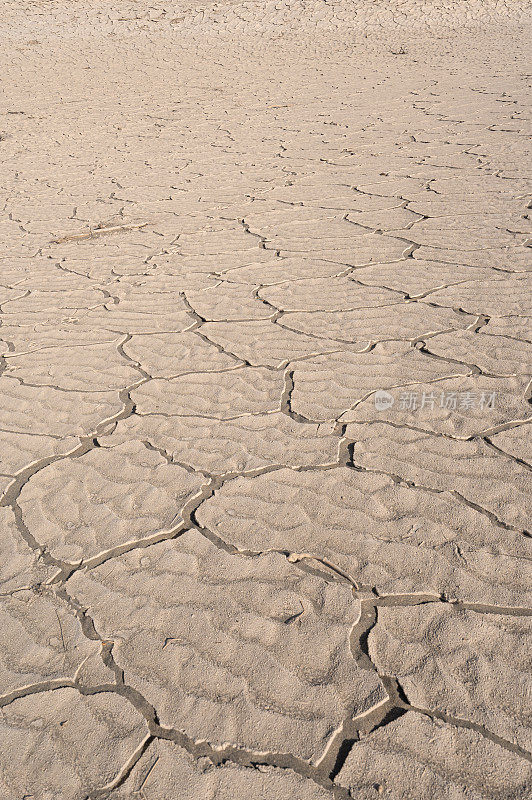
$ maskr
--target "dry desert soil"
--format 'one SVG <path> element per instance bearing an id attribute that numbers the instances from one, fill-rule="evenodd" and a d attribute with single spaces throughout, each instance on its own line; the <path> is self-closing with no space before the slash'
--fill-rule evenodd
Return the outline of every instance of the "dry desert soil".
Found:
<path id="1" fill-rule="evenodd" d="M 144 0 L 4 0 L 1 4 L 0 207 L 0 799 L 9 800 L 525 800 L 532 791 L 529 498 L 531 461 L 530 190 L 529 0 L 223 0 L 219 2 Z"/>

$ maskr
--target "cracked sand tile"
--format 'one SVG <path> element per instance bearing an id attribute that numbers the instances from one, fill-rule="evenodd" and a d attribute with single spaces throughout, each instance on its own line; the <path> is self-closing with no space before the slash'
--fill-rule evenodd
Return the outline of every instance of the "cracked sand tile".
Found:
<path id="1" fill-rule="evenodd" d="M 197 255 L 215 255 L 227 253 L 232 253 L 236 250 L 249 250 L 258 249 L 260 239 L 250 235 L 238 228 L 223 231 L 201 232 L 193 234 L 181 234 L 178 242 L 179 250 L 184 256 Z"/>
<path id="2" fill-rule="evenodd" d="M 23 486 L 18 499 L 23 521 L 36 540 L 56 558 L 73 563 L 93 557 L 99 553 L 136 540 L 146 539 L 157 532 L 176 528 L 180 521 L 180 509 L 204 482 L 201 475 L 195 476 L 178 466 L 171 465 L 158 453 L 148 450 L 139 442 L 129 442 L 113 448 L 97 448 L 77 458 L 58 461 L 44 468 Z"/>
<path id="3" fill-rule="evenodd" d="M 53 292 L 33 290 L 28 294 L 13 300 L 4 305 L 2 315 L 6 323 L 26 326 L 49 324 L 57 325 L 70 318 L 84 318 L 90 313 L 90 309 L 102 306 L 105 302 L 105 296 L 100 290 L 92 289 L 72 290 L 67 293 L 61 291 Z"/>
<path id="4" fill-rule="evenodd" d="M 2 507 L 0 511 L 1 534 L 0 541 L 0 599 L 21 589 L 39 585 L 49 577 L 50 571 L 36 553 L 31 550 L 20 535 L 13 512 L 10 508 Z"/>
<path id="5" fill-rule="evenodd" d="M 284 384 L 282 375 L 263 368 L 244 367 L 220 373 L 192 373 L 169 380 L 155 379 L 133 391 L 131 395 L 135 403 L 139 414 L 163 414 L 179 416 L 203 416 L 216 419 L 229 419 L 251 414 L 268 413 L 280 410 L 281 396 Z"/>
<path id="6" fill-rule="evenodd" d="M 170 294 L 178 307 L 183 309 L 183 304 L 179 296 L 184 290 L 196 290 L 207 289 L 217 285 L 216 279 L 202 274 L 168 275 L 163 273 L 151 272 L 153 259 L 149 258 L 145 264 L 146 274 L 136 274 L 124 276 L 107 287 L 111 293 L 120 303 L 127 301 L 131 304 L 137 303 L 139 310 L 145 306 L 149 309 L 151 305 L 159 299 L 168 302 L 169 298 L 159 296 Z"/>
<path id="7" fill-rule="evenodd" d="M 211 321 L 221 321 L 251 319 L 268 319 L 275 313 L 275 309 L 264 302 L 260 294 L 255 292 L 256 287 L 241 286 L 225 282 L 211 289 L 196 291 L 186 291 L 186 298 L 196 313 L 205 319 Z"/>
<path id="8" fill-rule="evenodd" d="M 525 800 L 530 777 L 530 765 L 519 756 L 508 752 L 473 730 L 466 730 L 420 714 L 408 712 L 354 744 L 338 777 L 339 783 L 356 791 L 362 800 L 370 800 L 379 794 L 393 798 L 407 797 L 411 800 L 425 800 L 428 796 L 438 800 L 449 797 L 458 800 Z"/>
<path id="9" fill-rule="evenodd" d="M 332 426 L 296 422 L 284 413 L 276 412 L 262 415 L 243 416 L 230 421 L 190 416 L 184 418 L 153 415 L 142 417 L 134 416 L 119 423 L 113 435 L 105 441 L 109 444 L 137 440 L 145 441 L 162 450 L 175 462 L 188 465 L 193 469 L 215 474 L 238 473 L 281 465 L 293 467 L 334 463 L 337 457 L 339 440 L 333 433 Z"/>
<path id="10" fill-rule="evenodd" d="M 427 301 L 443 306 L 454 308 L 461 308 L 471 313 L 484 314 L 497 317 L 520 314 L 523 310 L 523 299 L 532 296 L 532 280 L 527 276 L 520 277 L 515 276 L 511 278 L 499 276 L 493 280 L 483 279 L 441 289 L 431 294 Z"/>
<path id="11" fill-rule="evenodd" d="M 419 428 L 424 431 L 465 439 L 520 424 L 531 417 L 530 405 L 525 395 L 528 390 L 529 380 L 526 376 L 493 378 L 483 374 L 443 379 L 435 384 L 426 383 L 413 384 L 401 391 L 396 389 L 391 392 L 395 403 L 385 410 L 376 410 L 373 396 L 363 401 L 354 409 L 342 415 L 342 423 L 370 421 L 387 422 L 394 425 Z M 458 365 L 452 362 L 447 366 L 454 370 Z"/>
<path id="12" fill-rule="evenodd" d="M 59 797 L 63 800 L 82 800 L 99 788 L 112 783 L 119 773 L 121 767 L 139 747 L 147 735 L 144 721 L 125 700 L 116 695 L 106 694 L 83 696 L 73 689 L 65 688 L 20 699 L 4 708 L 0 729 L 0 737 L 3 756 L 0 771 L 0 785 L 5 797 L 33 797 L 37 786 L 42 797 Z"/>
<path id="13" fill-rule="evenodd" d="M 439 332 L 468 327 L 474 320 L 474 316 L 458 314 L 449 309 L 436 308 L 429 305 L 413 302 L 347 311 L 304 313 L 306 312 L 288 312 L 282 316 L 282 325 L 290 329 L 325 339 L 329 338 L 348 343 L 368 343 L 374 341 L 407 340 L 411 341 Z"/>
<path id="14" fill-rule="evenodd" d="M 300 256 L 309 253 L 311 257 L 349 266 L 362 266 L 373 262 L 377 263 L 396 261 L 404 257 L 412 249 L 412 241 L 405 239 L 372 233 L 368 233 L 363 229 L 357 232 L 351 224 L 353 230 L 350 243 L 347 238 L 328 239 L 320 238 L 309 240 L 304 238 L 298 239 L 270 239 L 269 247 L 279 251 L 284 256 Z"/>
<path id="15" fill-rule="evenodd" d="M 474 268 L 434 261 L 425 261 L 414 258 L 407 258 L 393 263 L 367 266 L 353 273 L 354 278 L 364 284 L 372 286 L 381 286 L 407 293 L 411 297 L 421 296 L 436 289 L 464 281 L 473 281 L 493 278 L 497 273 L 487 269 Z"/>
<path id="16" fill-rule="evenodd" d="M 14 379 L 3 375 L 0 379 L 0 428 L 16 433 L 63 437 L 80 436 L 86 435 L 94 430 L 100 422 L 118 413 L 124 407 L 117 392 L 64 392 L 49 386 L 24 386 Z"/>
<path id="17" fill-rule="evenodd" d="M 415 382 L 439 381 L 442 377 L 469 371 L 466 366 L 441 362 L 428 358 L 410 345 L 392 342 L 380 344 L 368 352 L 356 353 L 344 350 L 299 361 L 292 365 L 294 388 L 291 394 L 291 409 L 313 420 L 334 420 L 376 391 L 389 389 L 395 386 L 404 386 L 404 381 Z M 440 383 L 435 383 L 433 388 L 436 392 Z"/>
<path id="18" fill-rule="evenodd" d="M 502 541 L 500 528 L 483 515 L 461 503 L 448 493 L 428 491 L 396 483 L 391 476 L 341 468 L 298 472 L 280 470 L 252 478 L 240 477 L 227 483 L 201 504 L 195 515 L 198 522 L 230 545 L 257 552 L 270 547 L 316 559 L 324 558 L 342 570 L 357 584 L 377 588 L 380 593 L 423 592 L 477 602 L 493 598 L 494 603 L 524 605 L 530 581 L 528 566 L 521 558 L 530 550 L 528 539 L 512 531 L 505 531 Z"/>
<path id="19" fill-rule="evenodd" d="M 527 426 L 519 427 L 503 431 L 490 438 L 491 443 L 504 452 L 509 454 L 515 458 L 520 459 L 532 466 L 532 439 L 530 435 L 530 430 Z"/>
<path id="20" fill-rule="evenodd" d="M 206 758 L 194 761 L 190 755 L 171 742 L 156 740 L 135 767 L 125 784 L 110 795 L 113 800 L 128 800 L 139 791 L 146 800 L 171 800 L 188 795 L 200 798 L 212 797 L 218 800 L 233 800 L 237 797 L 267 800 L 285 800 L 288 796 L 301 800 L 327 800 L 331 796 L 328 790 L 288 769 L 278 769 L 266 766 L 247 768 L 230 762 L 215 766 Z"/>
<path id="21" fill-rule="evenodd" d="M 474 364 L 484 372 L 494 375 L 526 375 L 532 373 L 532 347 L 527 343 L 505 337 L 501 335 L 495 337 L 484 335 L 491 325 L 491 320 L 487 328 L 481 328 L 478 333 L 468 330 L 455 331 L 451 333 L 438 335 L 429 340 L 424 349 L 435 355 L 451 361 Z"/>
<path id="22" fill-rule="evenodd" d="M 526 643 L 530 633 L 531 621 L 529 617 L 516 617 L 476 613 L 472 611 L 455 609 L 449 605 L 428 604 L 410 608 L 379 608 L 377 625 L 369 632 L 368 645 L 371 658 L 380 673 L 397 677 L 409 703 L 416 707 L 429 709 L 481 725 L 494 734 L 530 752 L 532 743 L 530 732 L 530 714 L 525 702 L 531 691 L 530 662 Z"/>
<path id="23" fill-rule="evenodd" d="M 38 434 L 26 434 L 20 431 L 0 431 L 0 473 L 5 475 L 14 476 L 26 468 L 44 459 L 59 455 L 64 455 L 75 449 L 79 442 L 74 436 L 49 436 Z"/>
<path id="24" fill-rule="evenodd" d="M 295 311 L 313 312 L 318 311 L 346 311 L 391 305 L 402 299 L 400 295 L 384 288 L 358 285 L 352 275 L 348 277 L 336 277 L 301 279 L 293 282 L 289 280 L 277 286 L 259 289 L 258 296 L 271 304 L 274 308 L 288 312 Z"/>
<path id="25" fill-rule="evenodd" d="M 504 316 L 491 318 L 484 333 L 496 336 L 507 336 L 514 339 L 532 342 L 532 316 L 519 315 L 521 316 Z"/>
<path id="26" fill-rule="evenodd" d="M 198 372 L 198 365 L 202 372 L 219 372 L 233 368 L 243 364 L 243 362 L 221 351 L 215 346 L 205 341 L 194 333 L 190 332 L 142 335 L 136 333 L 124 345 L 124 350 L 126 354 L 140 364 L 152 377 L 175 377 L 181 374 Z"/>
<path id="27" fill-rule="evenodd" d="M 20 379 L 26 384 L 56 387 L 60 389 L 90 392 L 106 392 L 123 388 L 132 384 L 139 378 L 139 372 L 126 362 L 113 344 L 93 345 L 74 348 L 56 347 L 20 355 L 10 354 L 4 376 Z"/>
<path id="28" fill-rule="evenodd" d="M 415 259 L 439 261 L 454 264 L 495 269 L 513 273 L 522 273 L 530 270 L 530 257 L 529 248 L 518 246 L 496 247 L 490 246 L 490 242 L 487 240 L 469 249 L 460 249 L 448 246 L 448 243 L 441 247 L 424 245 L 417 248 L 413 255 Z"/>
<path id="29" fill-rule="evenodd" d="M 84 659 L 98 653 L 98 645 L 84 637 L 78 621 L 57 597 L 34 586 L 19 586 L 17 591 L 4 595 L 0 592 L 0 611 L 2 643 L 0 661 L 0 694 L 2 698 L 13 694 L 24 694 L 23 687 L 55 680 L 72 680 Z M 32 569 L 32 577 L 39 578 L 43 573 Z"/>
<path id="30" fill-rule="evenodd" d="M 314 186 L 307 184 L 298 184 L 282 187 L 276 187 L 269 195 L 270 199 L 275 199 L 283 203 L 296 204 L 302 204 L 307 207 L 335 211 L 379 211 L 400 206 L 403 201 L 392 196 L 391 198 L 366 194 L 356 193 L 353 189 L 349 190 L 345 185 L 317 181 Z"/>
<path id="31" fill-rule="evenodd" d="M 525 236 L 518 236 L 505 230 L 498 229 L 488 217 L 486 221 L 476 219 L 472 217 L 469 225 L 464 226 L 464 219 L 460 216 L 455 217 L 449 216 L 421 220 L 407 232 L 410 239 L 417 244 L 432 248 L 441 248 L 461 251 L 517 245 L 524 243 Z"/>
<path id="32" fill-rule="evenodd" d="M 401 208 L 389 208 L 357 213 L 352 212 L 347 215 L 346 219 L 356 224 L 357 223 L 370 229 L 386 231 L 399 230 L 405 231 L 424 218 L 422 216 L 407 208 L 403 207 Z"/>
<path id="33" fill-rule="evenodd" d="M 26 328 L 15 325 L 2 325 L 2 335 L 9 343 L 3 354 L 21 355 L 32 352 L 60 347 L 82 347 L 105 344 L 118 343 L 121 338 L 117 334 L 103 330 L 80 331 L 73 327 L 50 326 L 52 325 L 37 325 L 32 328 Z"/>
<path id="34" fill-rule="evenodd" d="M 254 321 L 250 322 L 218 323 L 205 323 L 201 328 L 202 335 L 229 353 L 253 365 L 279 368 L 294 360 L 323 353 L 333 352 L 342 348 L 343 343 L 330 339 L 312 337 L 267 321 Z M 358 344 L 358 349 L 362 349 L 367 345 L 363 342 Z"/>
<path id="35" fill-rule="evenodd" d="M 246 249 L 232 249 L 228 252 L 220 253 L 200 253 L 192 255 L 182 253 L 178 250 L 173 248 L 171 253 L 166 252 L 155 256 L 150 260 L 150 265 L 164 275 L 175 276 L 210 274 L 271 261 L 272 252 L 258 248 L 252 250 Z"/>
<path id="36" fill-rule="evenodd" d="M 223 272 L 224 280 L 237 283 L 266 286 L 278 284 L 286 281 L 315 278 L 331 278 L 346 271 L 341 265 L 304 256 L 296 257 L 277 257 L 268 261 L 232 268 Z"/>
<path id="37" fill-rule="evenodd" d="M 112 302 L 107 302 L 105 308 L 91 310 L 85 316 L 81 317 L 81 325 L 85 328 L 98 328 L 132 334 L 174 332 L 181 332 L 190 327 L 191 321 L 180 297 L 169 294 L 163 294 L 139 293 L 138 297 L 131 296 L 126 300 L 121 300 L 117 306 Z"/>
<path id="38" fill-rule="evenodd" d="M 98 629 L 115 640 L 115 661 L 126 671 L 129 683 L 156 705 L 161 723 L 183 729 L 195 739 L 205 738 L 214 745 L 229 741 L 244 748 L 284 751 L 289 740 L 291 752 L 303 758 L 318 758 L 330 734 L 345 715 L 366 710 L 386 697 L 377 676 L 356 666 L 349 648 L 348 633 L 357 616 L 357 606 L 349 587 L 328 583 L 289 564 L 283 556 L 273 553 L 246 560 L 217 549 L 196 531 L 189 531 L 174 541 L 155 545 L 147 551 L 128 553 L 115 562 L 112 576 L 108 575 L 110 565 L 72 576 L 68 585 L 81 603 L 89 605 Z"/>
<path id="39" fill-rule="evenodd" d="M 354 441 L 353 458 L 355 463 L 367 469 L 387 471 L 416 484 L 428 486 L 441 490 L 457 492 L 467 500 L 487 510 L 503 523 L 522 529 L 529 524 L 532 508 L 529 504 L 531 478 L 530 471 L 511 458 L 506 458 L 487 446 L 484 441 L 460 441 L 376 422 L 368 426 L 352 424 L 347 426 L 346 436 Z"/>

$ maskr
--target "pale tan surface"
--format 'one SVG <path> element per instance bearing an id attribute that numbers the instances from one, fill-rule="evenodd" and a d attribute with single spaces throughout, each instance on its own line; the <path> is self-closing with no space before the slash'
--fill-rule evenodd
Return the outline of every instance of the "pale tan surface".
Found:
<path id="1" fill-rule="evenodd" d="M 530 662 L 530 291 L 529 98 L 526 80 L 529 3 L 522 0 L 368 0 L 190 3 L 52 1 L 1 4 L 0 207 L 0 795 L 3 800 L 327 800 L 524 800 L 531 791 Z M 440 393 L 496 398 L 495 407 L 440 407 Z M 412 391 L 435 401 L 415 410 L 398 401 Z M 379 389 L 393 393 L 394 406 L 378 411 L 374 398 Z"/>

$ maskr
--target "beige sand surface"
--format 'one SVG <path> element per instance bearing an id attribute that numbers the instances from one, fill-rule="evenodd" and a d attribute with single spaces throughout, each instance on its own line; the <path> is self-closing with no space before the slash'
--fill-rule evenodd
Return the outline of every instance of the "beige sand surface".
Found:
<path id="1" fill-rule="evenodd" d="M 0 800 L 523 800 L 532 793 L 530 495 L 531 445 L 530 188 L 529 0 L 225 0 L 201 3 L 134 0 L 4 0 L 1 5 L 0 206 Z"/>

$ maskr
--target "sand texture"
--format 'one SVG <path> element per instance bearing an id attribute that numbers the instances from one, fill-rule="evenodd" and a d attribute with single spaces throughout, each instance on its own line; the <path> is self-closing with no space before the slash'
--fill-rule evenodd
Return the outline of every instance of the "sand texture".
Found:
<path id="1" fill-rule="evenodd" d="M 198 3 L 133 0 L 4 0 L 0 9 L 0 800 L 524 800 L 532 795 L 531 565 L 532 343 L 529 44 L 530 0 L 223 0 Z"/>

